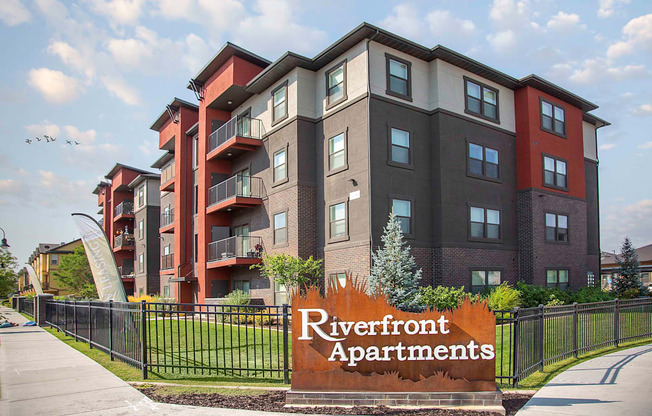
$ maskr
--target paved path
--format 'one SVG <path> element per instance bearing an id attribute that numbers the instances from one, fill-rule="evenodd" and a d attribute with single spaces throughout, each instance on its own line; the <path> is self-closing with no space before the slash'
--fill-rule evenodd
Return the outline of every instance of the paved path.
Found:
<path id="1" fill-rule="evenodd" d="M 6 416 L 35 415 L 53 416 L 64 415 L 173 415 L 251 416 L 256 415 L 280 416 L 288 414 L 186 406 L 155 403 L 97 363 L 80 352 L 68 346 L 41 328 L 19 326 L 0 329 L 0 415 Z M 0 313 L 11 321 L 22 325 L 27 319 L 11 309 L 0 306 Z"/>
<path id="2" fill-rule="evenodd" d="M 583 362 L 561 373 L 536 393 L 530 401 L 518 412 L 516 416 L 580 415 L 595 416 L 610 415 L 646 416 L 652 414 L 652 343 L 614 353 Z"/>

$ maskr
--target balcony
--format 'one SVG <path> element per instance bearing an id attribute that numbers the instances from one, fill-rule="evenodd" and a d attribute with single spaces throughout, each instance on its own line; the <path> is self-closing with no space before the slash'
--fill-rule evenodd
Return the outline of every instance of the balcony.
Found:
<path id="1" fill-rule="evenodd" d="M 174 189 L 175 167 L 175 163 L 173 162 L 161 170 L 161 182 L 160 191 L 173 191 Z"/>
<path id="2" fill-rule="evenodd" d="M 133 260 L 129 262 L 126 258 L 123 262 L 122 266 L 119 266 L 118 268 L 120 275 L 124 277 L 124 276 L 133 277 L 134 271 L 134 267 Z"/>
<path id="3" fill-rule="evenodd" d="M 114 220 L 129 219 L 134 219 L 134 212 L 133 201 L 125 200 L 116 206 L 114 212 Z"/>
<path id="4" fill-rule="evenodd" d="M 207 214 L 220 211 L 230 211 L 234 208 L 249 207 L 257 206 L 262 204 L 262 193 L 263 183 L 261 178 L 238 175 L 236 175 L 208 189 L 208 201 Z"/>
<path id="5" fill-rule="evenodd" d="M 174 233 L 174 208 L 165 209 L 161 216 L 159 232 L 162 233 Z"/>
<path id="6" fill-rule="evenodd" d="M 122 233 L 114 237 L 114 244 L 113 251 L 115 252 L 125 250 L 134 250 L 135 242 L 134 234 L 130 233 Z"/>
<path id="7" fill-rule="evenodd" d="M 169 253 L 171 254 L 162 255 L 161 258 L 161 272 L 163 273 L 170 272 L 174 272 L 174 253 Z"/>
<path id="8" fill-rule="evenodd" d="M 208 243 L 208 254 L 207 267 L 212 268 L 225 267 L 237 265 L 248 265 L 261 263 L 263 247 L 261 237 L 253 236 L 235 236 L 219 241 Z"/>
<path id="9" fill-rule="evenodd" d="M 244 117 L 234 117 L 215 131 L 209 137 L 207 156 L 207 160 L 216 159 L 225 159 L 233 157 L 246 151 L 253 151 L 262 145 L 262 124 L 261 120 Z"/>

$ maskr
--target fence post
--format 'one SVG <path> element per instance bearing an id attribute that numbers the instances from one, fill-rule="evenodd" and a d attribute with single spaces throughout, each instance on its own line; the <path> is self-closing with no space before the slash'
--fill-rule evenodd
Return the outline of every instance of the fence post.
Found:
<path id="1" fill-rule="evenodd" d="M 617 298 L 615 299 L 614 312 L 614 344 L 617 349 L 619 346 L 619 310 L 620 308 L 619 303 L 619 299 Z"/>
<path id="2" fill-rule="evenodd" d="M 578 307 L 578 302 L 573 303 L 574 308 L 573 317 L 573 352 L 574 358 L 578 358 L 579 342 L 579 321 L 578 316 L 579 312 Z"/>
<path id="3" fill-rule="evenodd" d="M 146 360 L 147 356 L 146 352 L 147 348 L 146 341 L 147 324 L 146 315 L 146 301 L 142 299 L 140 308 L 141 322 L 141 356 L 142 374 L 143 380 L 147 379 L 147 365 Z"/>
<path id="4" fill-rule="evenodd" d="M 92 349 L 92 313 L 91 300 L 89 300 L 88 303 L 88 310 L 89 314 L 88 321 L 88 337 L 89 349 Z"/>
<path id="5" fill-rule="evenodd" d="M 540 360 L 539 366 L 539 370 L 543 372 L 544 362 L 544 307 L 541 303 L 539 306 L 539 362 Z"/>
<path id="6" fill-rule="evenodd" d="M 283 303 L 283 317 L 282 315 L 283 323 L 283 355 L 284 377 L 284 384 L 290 384 L 289 370 L 289 366 L 288 329 L 288 305 Z"/>
<path id="7" fill-rule="evenodd" d="M 68 301 L 66 300 L 64 300 L 64 321 L 65 327 L 64 332 L 67 336 L 67 332 L 68 328 L 67 329 L 68 324 L 67 317 L 67 307 Z"/>
<path id="8" fill-rule="evenodd" d="M 73 302 L 73 323 L 74 337 L 75 341 L 78 341 L 78 329 L 77 310 L 77 302 L 75 299 Z"/>
<path id="9" fill-rule="evenodd" d="M 109 343 L 109 350 L 110 360 L 114 362 L 113 351 L 113 300 L 111 299 L 108 306 L 109 310 Z"/>
<path id="10" fill-rule="evenodd" d="M 518 376 L 519 378 L 518 369 L 519 345 L 518 338 L 519 340 L 519 308 L 515 306 L 513 313 L 513 317 L 514 321 L 513 326 L 513 345 L 512 349 L 513 357 L 513 387 L 516 388 L 518 387 Z"/>

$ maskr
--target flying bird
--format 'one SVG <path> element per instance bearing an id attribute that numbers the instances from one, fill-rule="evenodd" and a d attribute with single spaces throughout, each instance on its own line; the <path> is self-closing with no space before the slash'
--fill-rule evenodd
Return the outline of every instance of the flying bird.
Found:
<path id="1" fill-rule="evenodd" d="M 66 144 L 72 145 L 72 142 L 70 140 L 66 140 Z"/>
<path id="2" fill-rule="evenodd" d="M 40 142 L 42 139 L 40 137 L 36 137 L 36 140 Z"/>
<path id="3" fill-rule="evenodd" d="M 53 142 L 56 141 L 56 138 L 50 136 L 50 140 Z"/>
<path id="4" fill-rule="evenodd" d="M 47 144 L 48 143 L 50 142 L 50 141 L 48 137 L 49 136 L 45 136 Z"/>
<path id="5" fill-rule="evenodd" d="M 80 143 L 76 141 L 74 141 L 75 145 L 79 145 Z"/>
<path id="6" fill-rule="evenodd" d="M 24 141 L 28 144 L 31 144 L 32 142 L 32 140 L 28 139 L 27 139 Z"/>

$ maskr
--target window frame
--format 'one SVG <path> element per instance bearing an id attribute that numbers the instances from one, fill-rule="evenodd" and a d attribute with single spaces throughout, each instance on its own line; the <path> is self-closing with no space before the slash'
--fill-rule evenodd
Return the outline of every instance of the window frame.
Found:
<path id="1" fill-rule="evenodd" d="M 500 106 L 499 90 L 496 88 L 489 85 L 466 76 L 463 76 L 464 84 L 464 101 L 465 113 L 500 125 L 500 117 L 499 104 Z M 480 113 L 470 110 L 468 106 L 468 82 L 478 85 L 481 89 L 480 109 Z M 484 88 L 493 91 L 496 95 L 496 118 L 489 117 L 485 114 L 484 105 Z"/>
<path id="2" fill-rule="evenodd" d="M 325 218 L 326 222 L 327 242 L 330 243 L 334 243 L 343 241 L 347 241 L 350 239 L 349 228 L 349 201 L 348 197 L 343 198 L 331 201 L 326 205 L 326 213 Z M 345 212 L 344 225 L 345 223 L 345 231 L 344 235 L 335 237 L 331 237 L 331 222 L 330 213 L 331 207 L 335 206 L 340 204 L 344 204 Z"/>
<path id="3" fill-rule="evenodd" d="M 567 114 L 566 107 L 561 105 L 556 104 L 551 101 L 546 99 L 542 97 L 539 97 L 540 127 L 541 130 L 565 139 L 567 139 L 567 123 L 566 118 Z M 543 102 L 552 106 L 553 107 L 552 122 L 552 129 L 545 128 L 543 122 L 544 118 L 543 109 Z M 558 132 L 554 130 L 555 112 L 555 108 L 563 110 L 564 114 L 563 128 L 564 132 L 563 134 Z"/>
<path id="4" fill-rule="evenodd" d="M 327 177 L 346 170 L 349 168 L 348 159 L 348 126 L 344 131 L 331 136 L 325 142 L 325 153 L 326 157 L 325 164 L 328 168 L 326 175 Z M 344 165 L 336 168 L 331 168 L 330 157 L 330 140 L 340 135 L 343 135 L 344 145 Z"/>
<path id="5" fill-rule="evenodd" d="M 412 82 L 411 67 L 412 63 L 409 61 L 390 54 L 385 52 L 386 62 L 386 94 L 390 96 L 396 97 L 404 100 L 412 102 L 413 101 L 412 94 Z M 391 90 L 390 85 L 390 60 L 392 60 L 407 65 L 407 78 L 406 82 L 407 86 L 407 94 L 402 94 L 402 93 Z"/>
<path id="6" fill-rule="evenodd" d="M 336 276 L 341 275 L 346 275 L 346 273 L 350 270 L 339 269 L 338 270 L 334 270 L 328 271 L 327 275 L 328 277 L 327 287 L 331 289 L 334 285 L 334 277 L 337 278 Z"/>
<path id="7" fill-rule="evenodd" d="M 570 244 L 570 236 L 569 230 L 570 226 L 569 215 L 566 213 L 551 211 L 544 211 L 544 240 L 546 243 L 557 244 Z M 567 224 L 566 231 L 566 240 L 557 240 L 558 232 L 559 216 L 563 216 L 566 217 Z M 546 221 L 546 215 L 555 215 L 555 228 L 554 226 L 555 234 L 555 239 L 551 240 L 547 238 L 547 229 L 549 228 Z"/>
<path id="8" fill-rule="evenodd" d="M 387 137 L 388 147 L 387 164 L 390 166 L 402 168 L 412 170 L 414 170 L 414 159 L 413 155 L 414 141 L 413 139 L 414 133 L 413 131 L 408 129 L 402 128 L 390 123 L 387 123 Z M 392 152 L 394 144 L 392 142 L 392 130 L 397 130 L 402 131 L 408 133 L 409 146 L 408 148 L 408 155 L 409 163 L 404 163 L 393 160 L 392 156 Z M 403 147 L 398 145 L 397 145 L 399 147 Z"/>
<path id="9" fill-rule="evenodd" d="M 469 267 L 469 289 L 472 294 L 481 293 L 486 289 L 490 289 L 488 274 L 490 272 L 500 272 L 500 281 L 498 286 L 503 283 L 503 276 L 506 269 L 499 267 L 494 267 L 478 266 L 476 267 Z M 485 283 L 483 289 L 475 293 L 473 290 L 474 287 L 478 287 L 473 285 L 473 273 L 478 271 L 485 272 Z M 498 287 L 496 286 L 490 286 L 493 287 Z"/>
<path id="10" fill-rule="evenodd" d="M 232 291 L 237 290 L 241 290 L 246 293 L 249 294 L 251 293 L 251 280 L 249 279 L 236 279 L 238 280 L 233 280 L 233 286 Z M 248 285 L 248 287 L 246 291 L 243 289 L 239 289 L 235 287 L 236 285 L 236 283 L 240 283 L 244 284 L 246 282 Z"/>
<path id="11" fill-rule="evenodd" d="M 193 171 L 198 169 L 199 165 L 199 135 L 197 134 L 192 137 L 192 156 L 191 154 L 192 162 L 192 169 Z"/>
<path id="12" fill-rule="evenodd" d="M 467 165 L 467 176 L 478 179 L 485 180 L 497 183 L 502 183 L 500 164 L 501 166 L 501 159 L 500 157 L 501 151 L 498 149 L 480 144 L 476 142 L 471 141 L 467 139 L 466 142 L 466 151 L 467 155 L 466 159 Z M 471 172 L 471 165 L 470 146 L 471 144 L 482 147 L 483 156 L 482 165 L 483 175 L 479 175 Z M 498 177 L 495 178 L 490 176 L 486 176 L 486 164 L 488 163 L 486 160 L 486 149 L 488 148 L 495 151 L 498 153 L 498 162 L 497 167 Z"/>
<path id="13" fill-rule="evenodd" d="M 542 159 L 541 157 L 542 165 L 542 186 L 552 189 L 568 192 L 569 190 L 569 164 L 567 160 L 562 158 L 551 155 L 550 154 L 542 153 Z M 545 157 L 555 160 L 555 164 L 554 178 L 555 184 L 550 184 L 546 182 L 545 175 L 546 170 L 545 165 Z M 566 187 L 564 187 L 557 185 L 557 161 L 565 162 L 566 168 L 566 172 L 565 176 L 566 180 Z"/>
<path id="14" fill-rule="evenodd" d="M 344 59 L 333 66 L 325 72 L 326 84 L 325 94 L 326 96 L 326 106 L 325 108 L 327 111 L 348 99 L 347 90 L 347 59 Z M 338 70 L 341 66 L 343 69 L 343 77 L 342 86 L 343 94 L 340 98 L 336 100 L 331 102 L 330 95 L 330 74 Z"/>
<path id="15" fill-rule="evenodd" d="M 139 239 L 140 240 L 144 239 L 145 232 L 144 231 L 144 220 L 140 220 L 138 223 L 138 227 Z"/>
<path id="16" fill-rule="evenodd" d="M 142 184 L 142 185 L 138 187 L 137 193 L 138 201 L 138 208 L 140 208 L 144 206 L 145 204 L 145 184 Z"/>
<path id="17" fill-rule="evenodd" d="M 388 208 L 388 212 L 392 212 L 393 208 L 393 200 L 410 201 L 410 232 L 403 234 L 406 239 L 412 239 L 416 238 L 415 232 L 416 228 L 415 213 L 415 197 L 401 194 L 389 194 L 388 196 L 389 204 Z"/>
<path id="18" fill-rule="evenodd" d="M 565 267 L 559 266 L 561 267 L 545 267 L 545 277 L 544 275 L 545 282 L 545 287 L 553 287 L 563 291 L 567 291 L 570 290 L 571 276 L 570 270 L 571 271 L 570 267 Z M 559 271 L 566 271 L 568 279 L 566 283 L 566 288 L 562 290 L 559 286 Z M 556 285 L 552 286 L 548 284 L 547 276 L 549 271 L 556 271 Z"/>
<path id="19" fill-rule="evenodd" d="M 271 162 L 272 170 L 272 187 L 288 182 L 289 178 L 288 165 L 289 167 L 288 158 L 289 150 L 289 146 L 287 143 L 286 145 L 272 153 L 272 158 Z M 274 165 L 274 160 L 276 155 L 281 152 L 285 152 L 285 177 L 281 178 L 276 178 L 276 168 Z"/>
<path id="20" fill-rule="evenodd" d="M 139 253 L 138 260 L 139 273 L 143 273 L 144 272 L 144 268 L 145 258 L 144 253 Z"/>
<path id="21" fill-rule="evenodd" d="M 273 245 L 273 247 L 285 247 L 289 246 L 288 217 L 289 219 L 288 213 L 289 209 L 287 208 L 276 212 L 272 214 L 271 222 Z M 286 215 L 285 216 L 285 227 L 279 228 L 280 229 L 275 228 L 275 217 L 282 214 Z M 285 242 L 277 243 L 277 239 L 276 234 L 277 230 L 282 230 L 283 228 L 285 231 Z"/>
<path id="22" fill-rule="evenodd" d="M 503 210 L 499 207 L 490 205 L 470 203 L 467 203 L 467 237 L 468 241 L 476 242 L 495 243 L 503 243 Z M 480 208 L 484 210 L 484 221 L 483 234 L 485 237 L 476 237 L 472 236 L 471 208 Z M 487 216 L 487 210 L 491 210 L 498 211 L 499 215 L 498 231 L 499 235 L 498 239 L 486 237 L 488 229 Z"/>
<path id="23" fill-rule="evenodd" d="M 272 121 L 271 126 L 274 126 L 284 120 L 288 118 L 289 111 L 288 100 L 288 80 L 286 80 L 280 84 L 271 91 L 271 103 Z M 284 89 L 284 93 L 285 99 L 284 97 L 285 107 L 285 114 L 277 118 L 276 115 L 274 103 L 274 96 L 279 90 Z"/>

